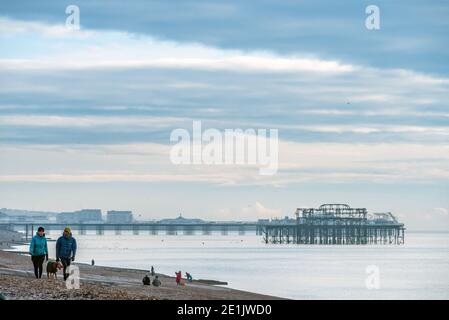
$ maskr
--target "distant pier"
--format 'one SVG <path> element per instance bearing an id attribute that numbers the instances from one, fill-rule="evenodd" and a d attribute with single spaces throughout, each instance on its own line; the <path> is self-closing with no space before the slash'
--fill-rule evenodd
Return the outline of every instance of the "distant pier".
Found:
<path id="1" fill-rule="evenodd" d="M 265 243 L 282 244 L 317 244 L 354 245 L 377 244 L 404 244 L 404 234 L 405 228 L 403 223 L 399 223 L 395 217 L 390 213 L 375 213 L 369 214 L 365 208 L 352 208 L 346 204 L 325 204 L 317 208 L 299 208 L 295 211 L 296 218 L 287 220 L 272 220 L 262 226 L 262 232 Z"/>
<path id="2" fill-rule="evenodd" d="M 59 235 L 67 224 L 76 233 L 82 235 L 93 232 L 98 235 L 104 235 L 107 231 L 119 235 L 123 232 L 131 232 L 135 235 L 146 233 L 152 235 L 193 235 L 197 234 L 208 235 L 255 234 L 263 237 L 264 243 L 283 244 L 334 244 L 338 245 L 389 244 L 404 244 L 404 224 L 399 222 L 391 213 L 368 213 L 365 208 L 353 208 L 345 204 L 325 204 L 317 208 L 298 208 L 295 213 L 295 218 L 260 220 L 256 222 L 209 222 L 197 221 L 186 223 L 184 219 L 171 219 L 170 223 L 160 222 L 150 223 L 146 222 L 120 223 L 54 223 L 0 223 L 0 228 L 23 232 L 27 240 L 31 239 L 40 224 L 44 226 L 47 234 L 55 232 Z"/>
<path id="3" fill-rule="evenodd" d="M 209 235 L 218 233 L 222 235 L 234 234 L 243 235 L 249 233 L 261 235 L 262 229 L 256 222 L 207 222 L 205 223 L 177 224 L 173 223 L 168 224 L 162 223 L 119 223 L 115 224 L 107 223 L 31 223 L 14 223 L 0 224 L 0 229 L 2 228 L 14 231 L 19 231 L 23 232 L 26 240 L 30 240 L 37 230 L 38 226 L 44 226 L 47 234 L 55 233 L 60 234 L 66 226 L 70 226 L 73 232 L 80 235 L 84 235 L 89 232 L 93 232 L 97 235 L 103 235 L 107 232 L 112 232 L 118 236 L 124 232 L 131 232 L 135 235 L 144 234 L 156 235 L 160 234 L 169 235 L 194 235 L 196 234 Z"/>

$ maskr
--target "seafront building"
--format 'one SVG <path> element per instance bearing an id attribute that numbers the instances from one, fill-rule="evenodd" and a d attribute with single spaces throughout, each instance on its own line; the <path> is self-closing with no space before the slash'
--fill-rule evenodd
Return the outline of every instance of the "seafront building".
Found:
<path id="1" fill-rule="evenodd" d="M 133 216 L 131 211 L 118 211 L 112 210 L 107 212 L 107 215 L 106 222 L 112 224 L 121 224 L 132 223 L 133 221 Z"/>
<path id="2" fill-rule="evenodd" d="M 103 223 L 102 214 L 100 209 L 83 209 L 78 211 L 70 212 L 62 212 L 57 215 L 57 223 L 62 223 L 66 224 L 75 223 Z"/>

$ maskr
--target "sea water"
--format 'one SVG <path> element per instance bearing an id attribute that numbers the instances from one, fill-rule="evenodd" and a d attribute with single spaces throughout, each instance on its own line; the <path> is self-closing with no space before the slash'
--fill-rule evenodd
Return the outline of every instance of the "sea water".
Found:
<path id="1" fill-rule="evenodd" d="M 449 233 L 406 232 L 406 245 L 279 245 L 265 244 L 260 236 L 231 234 L 227 235 L 216 234 L 206 235 L 153 235 L 145 234 L 135 235 L 131 233 L 95 235 L 96 234 L 74 235 L 78 243 L 77 261 L 88 263 L 93 259 L 97 265 L 149 270 L 153 266 L 157 272 L 170 275 L 179 270 L 191 273 L 195 279 L 209 279 L 226 281 L 231 288 L 294 299 L 449 299 Z M 54 256 L 55 242 L 49 242 L 50 256 Z M 24 245 L 16 250 L 27 250 Z M 53 232 L 50 237 L 58 237 Z"/>

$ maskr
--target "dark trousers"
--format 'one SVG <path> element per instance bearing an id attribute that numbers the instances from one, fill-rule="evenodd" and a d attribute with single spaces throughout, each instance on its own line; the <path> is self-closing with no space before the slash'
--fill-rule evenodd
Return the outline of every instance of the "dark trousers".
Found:
<path id="1" fill-rule="evenodd" d="M 71 262 L 71 258 L 65 258 L 61 257 L 60 259 L 63 266 L 63 271 L 64 281 L 67 280 L 67 279 L 69 275 L 66 271 L 67 267 L 70 266 Z"/>
<path id="2" fill-rule="evenodd" d="M 31 258 L 33 263 L 34 269 L 34 273 L 36 278 L 40 279 L 42 277 L 43 269 L 43 263 L 45 259 L 45 255 L 39 255 L 37 256 L 32 256 Z"/>

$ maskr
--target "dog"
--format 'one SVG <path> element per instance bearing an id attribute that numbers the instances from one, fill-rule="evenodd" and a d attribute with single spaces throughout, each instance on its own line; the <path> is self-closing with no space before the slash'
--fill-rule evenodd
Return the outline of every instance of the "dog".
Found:
<path id="1" fill-rule="evenodd" d="M 47 263 L 46 269 L 47 273 L 47 278 L 52 278 L 57 279 L 57 271 L 63 268 L 62 264 L 59 262 L 53 260 L 49 260 Z"/>

